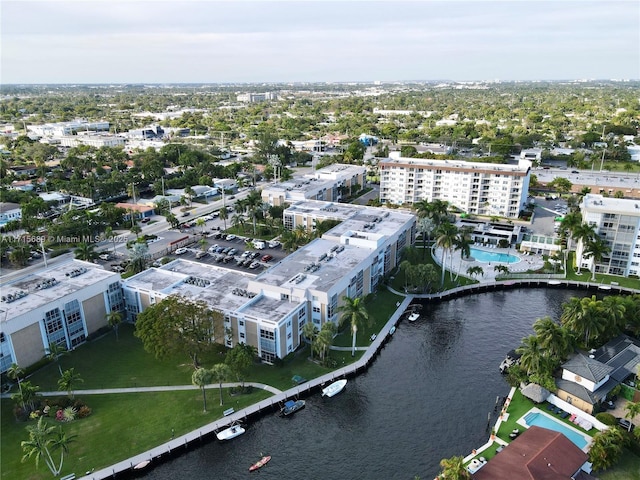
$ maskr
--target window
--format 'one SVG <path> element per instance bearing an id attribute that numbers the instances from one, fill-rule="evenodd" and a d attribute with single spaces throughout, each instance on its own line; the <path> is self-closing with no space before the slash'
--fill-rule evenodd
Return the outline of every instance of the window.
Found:
<path id="1" fill-rule="evenodd" d="M 66 339 L 62 317 L 60 310 L 57 308 L 45 313 L 44 325 L 47 336 L 47 343 L 54 343 L 62 345 L 66 347 Z"/>
<path id="2" fill-rule="evenodd" d="M 244 320 L 239 320 L 238 324 L 240 325 L 238 326 L 242 326 L 241 327 L 245 325 L 245 324 Z"/>
<path id="3" fill-rule="evenodd" d="M 292 338 L 292 334 L 290 331 L 287 335 L 287 339 L 290 340 Z"/>
<path id="4" fill-rule="evenodd" d="M 321 311 L 320 307 L 318 306 L 313 306 L 313 312 L 316 313 L 320 313 Z M 640 254 L 637 255 L 640 256 Z"/>
<path id="5" fill-rule="evenodd" d="M 239 336 L 240 339 L 245 339 L 245 335 L 244 333 L 240 333 Z"/>

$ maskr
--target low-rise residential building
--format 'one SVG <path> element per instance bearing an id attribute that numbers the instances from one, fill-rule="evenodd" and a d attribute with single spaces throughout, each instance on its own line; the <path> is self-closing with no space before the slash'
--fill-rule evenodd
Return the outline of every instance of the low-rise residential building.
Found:
<path id="1" fill-rule="evenodd" d="M 63 136 L 59 138 L 61 147 L 76 147 L 81 145 L 85 145 L 97 148 L 106 147 L 124 147 L 125 143 L 125 139 L 122 137 L 113 135 L 87 134 L 82 135 L 73 135 Z"/>
<path id="2" fill-rule="evenodd" d="M 635 275 L 640 277 L 640 202 L 636 200 L 605 197 L 598 194 L 586 194 L 580 206 L 583 222 L 594 226 L 596 232 L 606 243 L 610 251 L 597 260 L 590 256 L 583 241 L 579 240 L 576 249 L 576 258 L 581 268 L 591 269 L 595 260 L 595 272 L 600 273 L 625 276 Z"/>
<path id="3" fill-rule="evenodd" d="M 447 202 L 465 213 L 516 218 L 525 207 L 529 189 L 531 162 L 527 160 L 521 160 L 516 164 L 497 164 L 451 160 L 419 159 L 401 157 L 399 152 L 391 152 L 390 158 L 379 161 L 380 179 L 380 201 L 396 204 L 412 204 L 425 200 L 429 201 L 440 200 Z"/>
<path id="4" fill-rule="evenodd" d="M 119 274 L 107 271 L 92 263 L 75 260 L 71 260 L 0 285 L 0 373 L 5 373 L 11 364 L 15 363 L 25 368 L 41 360 L 46 354 L 48 347 L 52 342 L 70 350 L 86 340 L 88 336 L 107 325 L 106 315 L 112 311 L 125 311 Z"/>
<path id="5" fill-rule="evenodd" d="M 287 203 L 305 200 L 318 200 L 330 202 L 338 202 L 342 198 L 349 195 L 354 186 L 364 187 L 366 168 L 362 166 L 339 164 L 331 164 L 312 173 L 302 176 L 294 177 L 293 179 L 266 186 L 261 191 L 263 201 L 275 206 L 281 206 Z"/>
<path id="6" fill-rule="evenodd" d="M 307 201 L 293 206 L 301 213 L 307 207 L 305 222 L 313 225 L 313 219 L 334 218 L 343 220 L 341 224 L 279 262 L 257 276 L 221 267 L 182 260 L 177 260 L 158 268 L 144 271 L 122 282 L 129 319 L 135 321 L 136 315 L 149 306 L 172 294 L 182 295 L 193 300 L 202 300 L 224 315 L 226 331 L 230 333 L 222 340 L 229 348 L 238 343 L 246 343 L 256 347 L 261 358 L 267 362 L 282 358 L 299 347 L 302 340 L 302 326 L 311 320 L 319 329 L 326 322 L 337 323 L 339 316 L 338 307 L 343 304 L 343 296 L 355 298 L 374 292 L 382 280 L 399 263 L 401 250 L 414 242 L 415 234 L 415 217 L 410 214 L 385 209 Z"/>
<path id="7" fill-rule="evenodd" d="M 60 137 L 73 134 L 80 131 L 109 131 L 109 122 L 103 121 L 92 122 L 82 119 L 77 119 L 77 120 L 66 122 L 50 123 L 39 125 L 30 125 L 26 127 L 28 131 L 40 137 Z"/>
<path id="8" fill-rule="evenodd" d="M 634 339 L 625 335 L 620 335 L 598 349 L 587 353 L 579 352 L 562 365 L 562 377 L 556 380 L 557 389 L 556 396 L 579 409 L 591 414 L 597 412 L 596 407 L 604 401 L 611 390 L 629 378 L 634 378 L 640 362 L 640 341 Z"/>
<path id="9" fill-rule="evenodd" d="M 0 226 L 3 226 L 10 222 L 15 221 L 20 221 L 22 217 L 22 210 L 19 204 L 4 202 L 0 202 Z"/>

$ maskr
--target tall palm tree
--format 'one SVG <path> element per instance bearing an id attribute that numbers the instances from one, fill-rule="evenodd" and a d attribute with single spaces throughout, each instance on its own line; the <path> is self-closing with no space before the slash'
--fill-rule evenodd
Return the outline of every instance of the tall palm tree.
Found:
<path id="1" fill-rule="evenodd" d="M 590 297 L 585 297 L 581 299 L 573 298 L 563 305 L 563 310 L 560 318 L 563 325 L 570 329 L 578 337 L 584 336 L 584 347 L 588 348 L 591 340 L 596 338 L 603 330 L 606 326 L 606 320 L 603 311 L 602 302 L 593 295 Z"/>
<path id="2" fill-rule="evenodd" d="M 216 364 L 210 369 L 211 379 L 219 383 L 220 403 L 221 407 L 223 404 L 222 383 L 227 380 L 232 376 L 231 368 L 227 365 L 223 363 Z"/>
<path id="3" fill-rule="evenodd" d="M 69 398 L 74 399 L 73 391 L 74 387 L 79 383 L 83 383 L 84 381 L 81 377 L 79 373 L 75 373 L 75 368 L 70 368 L 62 373 L 61 377 L 58 381 L 58 389 L 62 391 L 66 391 Z"/>
<path id="4" fill-rule="evenodd" d="M 598 433 L 594 436 L 589 453 L 589 460 L 593 465 L 594 470 L 603 470 L 612 466 L 617 463 L 623 450 L 624 438 L 622 432 L 616 428 L 609 428 Z"/>
<path id="5" fill-rule="evenodd" d="M 245 199 L 246 207 L 249 214 L 252 219 L 253 231 L 254 237 L 256 234 L 256 222 L 258 214 L 261 210 L 263 202 L 261 196 L 259 192 L 253 189 Z"/>
<path id="6" fill-rule="evenodd" d="M 203 411 L 206 412 L 207 411 L 206 396 L 206 391 L 205 389 L 206 385 L 210 383 L 212 378 L 212 374 L 211 371 L 204 368 L 197 368 L 192 374 L 192 384 L 199 387 L 201 389 L 203 397 L 203 403 L 204 407 Z"/>
<path id="7" fill-rule="evenodd" d="M 219 217 L 222 221 L 223 220 L 224 229 L 226 232 L 227 227 L 226 226 L 226 221 L 228 217 L 228 212 L 225 207 L 224 207 L 219 210 Z"/>
<path id="8" fill-rule="evenodd" d="M 606 254 L 610 252 L 610 249 L 606 242 L 598 237 L 587 242 L 583 252 L 583 255 L 588 258 L 591 258 L 591 271 L 592 275 L 591 277 L 591 281 L 595 281 L 595 275 L 596 265 Z"/>
<path id="9" fill-rule="evenodd" d="M 625 406 L 625 412 L 626 410 L 625 418 L 629 419 L 631 422 L 636 416 L 640 415 L 640 401 L 638 402 L 628 402 Z M 631 423 L 628 428 L 630 432 L 631 427 Z"/>
<path id="10" fill-rule="evenodd" d="M 59 360 L 61 356 L 68 354 L 68 350 L 64 345 L 57 343 L 51 342 L 47 348 L 46 355 L 47 359 L 52 360 L 57 364 L 60 375 L 62 376 L 62 369 Z"/>
<path id="11" fill-rule="evenodd" d="M 8 378 L 12 379 L 17 381 L 19 389 L 20 396 L 21 400 L 23 398 L 21 382 L 21 378 L 25 373 L 23 369 L 16 363 L 12 363 L 7 371 Z M 24 409 L 25 405 L 24 402 L 22 402 Z"/>
<path id="12" fill-rule="evenodd" d="M 611 338 L 616 336 L 620 333 L 624 331 L 627 322 L 626 317 L 626 311 L 628 303 L 622 296 L 608 296 L 602 299 L 602 308 L 603 312 L 607 318 L 608 324 L 604 329 Z"/>
<path id="13" fill-rule="evenodd" d="M 441 283 L 441 287 L 444 287 L 444 282 L 446 267 L 446 256 L 454 246 L 456 237 L 458 233 L 457 228 L 449 222 L 445 222 L 440 225 L 436 231 L 437 238 L 436 239 L 436 246 L 442 249 L 442 257 L 441 266 L 442 270 Z"/>
<path id="14" fill-rule="evenodd" d="M 548 316 L 536 320 L 533 326 L 533 329 L 537 337 L 540 346 L 548 350 L 548 356 L 551 358 L 556 358 L 561 361 L 565 359 L 569 353 L 573 350 L 574 346 L 573 338 L 568 330 Z"/>
<path id="15" fill-rule="evenodd" d="M 571 212 L 562 219 L 561 223 L 561 227 L 563 231 L 566 235 L 567 241 L 567 251 L 571 251 L 571 241 L 574 237 L 573 236 L 576 229 L 582 225 L 582 215 L 578 212 Z"/>
<path id="16" fill-rule="evenodd" d="M 320 356 L 321 361 L 325 362 L 326 354 L 330 347 L 332 343 L 335 332 L 335 326 L 332 322 L 328 322 L 323 325 L 321 330 L 318 334 L 316 339 L 315 346 Z"/>
<path id="17" fill-rule="evenodd" d="M 64 459 L 64 455 L 68 450 L 68 446 L 73 440 L 75 436 L 67 436 L 64 432 L 61 427 L 56 428 L 47 424 L 43 415 L 38 420 L 37 424 L 27 426 L 26 428 L 29 434 L 29 439 L 21 442 L 21 447 L 24 453 L 22 460 L 23 462 L 30 458 L 35 457 L 36 468 L 38 467 L 41 460 L 43 460 L 53 475 L 58 476 L 62 470 Z M 60 458 L 59 463 L 54 460 L 53 455 L 56 450 L 60 450 Z"/>
<path id="18" fill-rule="evenodd" d="M 590 224 L 583 223 L 578 226 L 575 226 L 572 232 L 572 236 L 578 243 L 578 247 L 576 251 L 581 247 L 584 249 L 584 246 L 596 236 L 595 230 L 595 226 Z M 578 273 L 582 272 L 581 271 L 581 260 L 577 254 L 576 257 L 576 261 L 578 269 Z"/>
<path id="19" fill-rule="evenodd" d="M 352 298 L 345 296 L 342 299 L 344 303 L 338 307 L 338 312 L 340 312 L 339 323 L 342 324 L 348 322 L 350 323 L 352 334 L 352 356 L 355 356 L 356 346 L 356 339 L 358 328 L 364 325 L 370 326 L 373 320 L 366 308 L 365 303 L 362 297 Z"/>
<path id="20" fill-rule="evenodd" d="M 196 226 L 201 228 L 201 233 L 203 236 L 204 232 L 204 228 L 206 225 L 206 221 L 201 217 L 196 220 Z"/>
<path id="21" fill-rule="evenodd" d="M 309 342 L 311 347 L 311 359 L 313 359 L 313 345 L 316 338 L 318 334 L 318 329 L 312 321 L 307 321 L 302 328 L 302 333 Z"/>
<path id="22" fill-rule="evenodd" d="M 546 360 L 546 353 L 539 340 L 536 335 L 531 335 L 522 339 L 522 343 L 516 350 L 517 353 L 521 355 L 520 360 L 520 364 L 525 371 L 529 374 L 538 374 L 545 373 L 547 364 Z"/>
<path id="23" fill-rule="evenodd" d="M 28 381 L 23 381 L 21 384 L 21 388 L 19 392 L 11 396 L 11 399 L 22 404 L 24 409 L 34 410 L 35 406 L 35 400 L 38 396 L 38 392 L 40 391 L 40 386 L 34 385 Z"/>
<path id="24" fill-rule="evenodd" d="M 118 332 L 119 326 L 122 322 L 123 318 L 120 312 L 116 310 L 112 310 L 111 312 L 106 315 L 107 325 L 114 329 L 117 342 L 118 340 Z"/>
<path id="25" fill-rule="evenodd" d="M 114 230 L 111 226 L 107 226 L 104 233 L 107 240 L 110 238 L 113 244 L 113 251 L 114 257 L 116 254 L 116 244 Z"/>
<path id="26" fill-rule="evenodd" d="M 459 272 L 462 268 L 462 259 L 471 257 L 471 246 L 473 243 L 471 239 L 471 235 L 472 229 L 469 227 L 463 227 L 459 230 L 454 242 L 454 249 L 460 251 L 460 263 L 456 277 L 457 279 Z"/>

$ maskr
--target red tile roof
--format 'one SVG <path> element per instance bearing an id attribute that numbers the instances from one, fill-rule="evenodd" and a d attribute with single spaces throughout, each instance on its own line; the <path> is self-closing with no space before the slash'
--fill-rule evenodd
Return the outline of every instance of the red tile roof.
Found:
<path id="1" fill-rule="evenodd" d="M 587 460 L 588 456 L 565 436 L 561 433 L 536 426 L 532 426 L 520 435 L 471 477 L 475 480 L 569 480 Z"/>

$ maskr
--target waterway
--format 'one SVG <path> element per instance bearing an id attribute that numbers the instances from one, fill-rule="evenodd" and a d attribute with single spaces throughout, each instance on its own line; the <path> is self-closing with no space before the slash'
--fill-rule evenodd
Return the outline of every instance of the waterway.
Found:
<path id="1" fill-rule="evenodd" d="M 507 352 L 518 345 L 522 337 L 531 334 L 533 321 L 547 315 L 557 319 L 563 303 L 573 296 L 587 296 L 587 291 L 553 289 L 517 289 L 476 295 L 424 306 L 420 320 L 414 323 L 402 322 L 369 370 L 350 381 L 343 392 L 328 400 L 318 393 L 306 398 L 307 406 L 289 419 L 270 414 L 246 426 L 247 433 L 227 443 L 207 442 L 149 470 L 143 478 L 158 480 L 185 478 L 192 480 L 231 479 L 247 478 L 249 466 L 263 455 L 272 455 L 272 461 L 257 473 L 262 479 L 397 479 L 412 480 L 417 474 L 423 479 L 432 479 L 439 471 L 439 460 L 456 455 L 467 455 L 475 448 L 485 443 L 488 437 L 488 414 L 494 424 L 496 396 L 507 395 L 509 387 L 497 368 Z"/>

